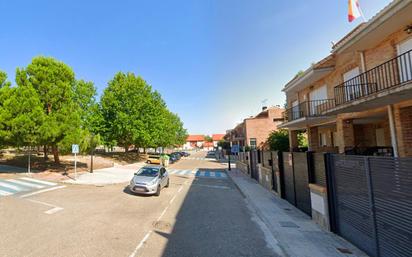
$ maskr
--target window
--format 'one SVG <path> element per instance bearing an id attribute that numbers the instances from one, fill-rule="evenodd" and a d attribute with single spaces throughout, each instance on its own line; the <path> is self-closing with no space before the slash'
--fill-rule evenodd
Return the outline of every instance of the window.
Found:
<path id="1" fill-rule="evenodd" d="M 256 142 L 256 138 L 251 138 L 250 141 L 250 147 L 254 149 L 254 147 L 255 149 L 257 145 Z"/>
<path id="2" fill-rule="evenodd" d="M 312 91 L 309 96 L 310 97 L 311 105 L 310 105 L 311 107 L 310 112 L 311 110 L 311 115 L 315 115 L 319 114 L 319 109 L 316 107 L 322 104 L 324 104 L 324 101 L 320 101 L 327 99 L 327 86 L 325 85 Z"/>
<path id="3" fill-rule="evenodd" d="M 355 79 L 360 73 L 359 67 L 357 67 L 343 74 L 344 84 L 344 92 L 346 101 L 348 101 L 356 99 L 360 97 L 361 97 L 361 89 L 362 85 L 359 77 Z"/>
<path id="4" fill-rule="evenodd" d="M 319 136 L 319 145 L 322 146 L 327 146 L 327 138 L 326 133 L 320 133 Z"/>
<path id="5" fill-rule="evenodd" d="M 412 67 L 411 63 L 412 59 L 412 52 L 408 52 L 412 50 L 412 38 L 403 42 L 398 45 L 398 55 L 400 55 L 398 62 L 400 81 L 402 83 L 408 81 L 412 79 Z"/>

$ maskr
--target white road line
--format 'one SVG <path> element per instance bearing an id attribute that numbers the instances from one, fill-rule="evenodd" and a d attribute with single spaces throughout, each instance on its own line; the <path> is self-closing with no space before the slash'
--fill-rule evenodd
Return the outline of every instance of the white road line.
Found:
<path id="1" fill-rule="evenodd" d="M 0 190 L 0 195 L 5 196 L 12 195 L 12 193 Z"/>
<path id="2" fill-rule="evenodd" d="M 176 173 L 179 175 L 184 175 L 185 174 L 187 170 L 180 170 L 180 171 Z"/>
<path id="3" fill-rule="evenodd" d="M 200 176 L 205 176 L 205 171 L 201 171 L 199 175 Z"/>
<path id="4" fill-rule="evenodd" d="M 158 216 L 157 221 L 159 221 L 161 219 L 168 209 L 168 207 L 171 205 L 168 205 L 163 211 L 159 217 Z"/>
<path id="5" fill-rule="evenodd" d="M 62 186 L 58 186 L 45 189 L 36 191 L 31 193 L 26 194 L 21 196 L 21 198 L 23 198 L 35 195 L 42 193 L 51 191 L 67 187 L 63 185 Z"/>
<path id="6" fill-rule="evenodd" d="M 141 248 L 146 241 L 148 239 L 152 232 L 152 230 L 148 232 L 137 246 L 130 256 L 128 257 L 135 257 L 140 248 Z"/>
<path id="7" fill-rule="evenodd" d="M 54 186 L 58 184 L 56 183 L 55 183 L 47 181 L 39 180 L 31 178 L 24 177 L 22 178 L 21 179 L 29 181 L 38 183 L 47 185 Z"/>
<path id="8" fill-rule="evenodd" d="M 27 199 L 27 201 L 28 201 L 39 204 L 44 205 L 50 207 L 52 207 L 52 209 L 50 209 L 44 212 L 46 214 L 53 214 L 64 209 L 64 208 L 56 206 L 52 204 L 46 203 L 44 202 L 31 199 Z"/>
<path id="9" fill-rule="evenodd" d="M 222 189 L 230 189 L 230 187 L 224 186 L 214 185 L 198 184 L 194 184 L 192 185 L 198 186 L 211 188 Z"/>
<path id="10" fill-rule="evenodd" d="M 215 177 L 215 172 L 210 171 L 212 172 L 210 172 L 210 177 Z"/>
<path id="11" fill-rule="evenodd" d="M 27 191 L 28 189 L 17 186 L 2 182 L 0 182 L 0 186 L 4 187 L 9 188 L 16 191 Z"/>
<path id="12" fill-rule="evenodd" d="M 135 257 L 138 252 L 149 238 L 153 231 L 154 230 L 151 230 L 146 233 L 146 234 L 136 247 L 129 257 Z M 169 207 L 175 199 L 177 197 L 177 193 L 169 202 L 169 205 L 165 208 L 157 219 L 157 221 L 161 221 L 160 220 L 164 215 L 167 211 Z M 183 188 L 183 185 L 182 184 L 178 190 L 178 194 Z M 185 181 L 185 184 L 187 184 L 187 181 Z"/>
<path id="13" fill-rule="evenodd" d="M 172 204 L 175 199 L 177 195 L 175 195 L 169 202 L 169 204 Z"/>
<path id="14" fill-rule="evenodd" d="M 227 176 L 225 173 L 221 173 L 221 177 L 224 178 L 228 177 Z"/>
<path id="15" fill-rule="evenodd" d="M 8 179 L 7 181 L 17 184 L 22 185 L 28 187 L 30 187 L 40 189 L 46 187 L 41 185 L 40 185 L 26 182 L 13 179 Z"/>
<path id="16" fill-rule="evenodd" d="M 43 213 L 49 214 L 53 214 L 61 210 L 62 210 L 64 209 L 60 207 L 56 207 L 54 208 L 49 210 Z"/>

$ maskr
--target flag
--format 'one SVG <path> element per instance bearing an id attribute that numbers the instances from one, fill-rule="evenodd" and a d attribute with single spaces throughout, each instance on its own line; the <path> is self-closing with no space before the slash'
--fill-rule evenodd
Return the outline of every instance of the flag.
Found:
<path id="1" fill-rule="evenodd" d="M 362 16 L 362 13 L 359 5 L 359 1 L 357 0 L 348 0 L 349 9 L 348 12 L 348 18 L 349 22 L 351 22 L 358 18 Z"/>

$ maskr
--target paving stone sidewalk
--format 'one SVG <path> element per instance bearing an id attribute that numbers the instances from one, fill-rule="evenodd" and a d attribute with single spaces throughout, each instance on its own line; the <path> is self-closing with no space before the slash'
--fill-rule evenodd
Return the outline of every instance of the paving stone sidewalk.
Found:
<path id="1" fill-rule="evenodd" d="M 272 234 L 277 241 L 277 244 L 285 256 L 302 257 L 367 257 L 367 255 L 345 240 L 335 234 L 323 230 L 306 215 L 284 200 L 279 198 L 275 195 L 264 188 L 254 180 L 250 178 L 240 171 L 236 169 L 232 169 L 232 171 L 228 171 L 229 176 L 237 186 L 247 201 Z M 347 250 L 351 253 L 343 253 Z"/>

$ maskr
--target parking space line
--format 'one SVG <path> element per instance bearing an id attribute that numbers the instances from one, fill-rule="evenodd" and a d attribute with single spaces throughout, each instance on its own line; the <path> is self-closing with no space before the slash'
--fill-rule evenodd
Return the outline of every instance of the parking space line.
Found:
<path id="1" fill-rule="evenodd" d="M 15 185 L 12 184 L 14 183 L 0 182 L 0 186 L 16 191 L 26 191 L 29 189 L 25 188 Z"/>
<path id="2" fill-rule="evenodd" d="M 21 198 L 24 198 L 35 195 L 42 193 L 51 191 L 67 187 L 63 185 L 62 186 L 58 186 L 45 189 L 36 191 L 31 193 L 26 194 L 21 196 Z"/>

